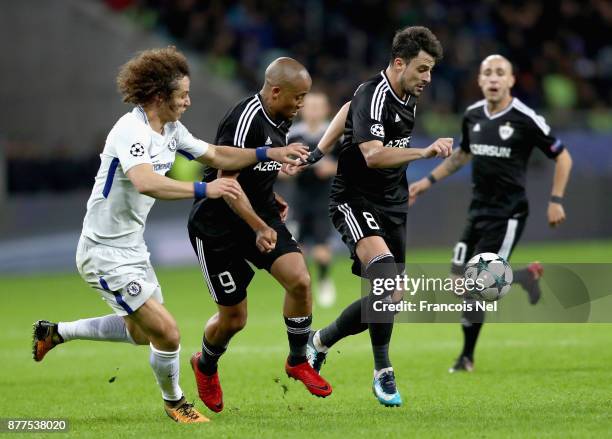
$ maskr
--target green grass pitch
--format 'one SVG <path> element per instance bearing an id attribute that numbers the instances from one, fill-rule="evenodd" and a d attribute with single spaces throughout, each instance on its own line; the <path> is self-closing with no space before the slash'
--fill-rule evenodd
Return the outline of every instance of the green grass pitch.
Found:
<path id="1" fill-rule="evenodd" d="M 110 310 L 76 274 L 0 278 L 2 305 L 1 333 L 0 418 L 67 418 L 71 424 L 69 437 L 304 437 L 308 438 L 481 437 L 612 437 L 612 324 L 486 324 L 476 354 L 476 373 L 450 376 L 447 371 L 461 347 L 461 331 L 458 324 L 398 324 L 394 330 L 391 354 L 405 406 L 395 409 L 381 407 L 371 394 L 372 363 L 367 332 L 343 341 L 334 347 L 322 372 L 334 386 L 334 394 L 325 400 L 310 396 L 302 385 L 285 377 L 283 367 L 288 345 L 282 317 L 282 291 L 266 273 L 258 273 L 249 292 L 249 321 L 246 329 L 235 338 L 219 365 L 226 409 L 220 415 L 210 413 L 197 398 L 194 380 L 187 360 L 199 348 L 203 324 L 215 309 L 196 265 L 187 268 L 158 270 L 168 307 L 177 319 L 182 333 L 182 387 L 187 395 L 213 422 L 196 426 L 176 425 L 163 412 L 160 396 L 148 365 L 148 348 L 119 344 L 82 341 L 71 342 L 52 351 L 41 364 L 33 362 L 30 351 L 31 323 L 38 319 L 68 320 L 105 314 Z M 519 246 L 513 261 L 537 259 L 546 262 L 612 262 L 612 242 L 600 243 L 568 243 Z M 315 328 L 328 323 L 359 294 L 359 280 L 349 274 L 349 260 L 340 257 L 332 269 L 339 293 L 339 303 L 331 310 L 315 309 Z M 446 262 L 450 257 L 450 248 L 409 253 L 409 261 Z"/>

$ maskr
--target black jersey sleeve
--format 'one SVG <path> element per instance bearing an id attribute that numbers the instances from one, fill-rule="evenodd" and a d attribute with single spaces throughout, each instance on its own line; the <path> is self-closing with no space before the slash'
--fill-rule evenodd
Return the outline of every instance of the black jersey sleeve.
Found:
<path id="1" fill-rule="evenodd" d="M 461 132 L 460 147 L 464 152 L 470 153 L 470 149 L 469 128 L 468 123 L 467 116 L 465 113 L 462 120 Z"/>
<path id="2" fill-rule="evenodd" d="M 528 138 L 534 147 L 539 149 L 548 157 L 552 159 L 556 158 L 563 150 L 564 146 L 561 141 L 552 135 L 549 127 L 542 116 L 536 116 L 531 122 L 529 126 L 529 134 Z"/>
<path id="3" fill-rule="evenodd" d="M 385 133 L 384 127 L 382 122 L 383 118 L 385 93 L 384 88 L 371 83 L 367 83 L 359 87 L 355 93 L 350 105 L 350 115 L 352 120 L 353 138 L 353 142 L 358 144 L 374 140 L 384 141 Z"/>

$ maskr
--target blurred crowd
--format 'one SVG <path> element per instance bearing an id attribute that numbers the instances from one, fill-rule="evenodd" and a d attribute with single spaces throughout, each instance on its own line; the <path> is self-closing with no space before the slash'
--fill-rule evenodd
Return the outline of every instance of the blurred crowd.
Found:
<path id="1" fill-rule="evenodd" d="M 388 63 L 391 40 L 396 30 L 409 25 L 429 26 L 442 42 L 445 58 L 435 67 L 431 87 L 423 94 L 417 134 L 438 136 L 456 132 L 463 108 L 482 97 L 476 82 L 479 62 L 490 53 L 502 53 L 514 63 L 517 80 L 513 93 L 529 105 L 546 114 L 551 125 L 567 130 L 584 129 L 595 132 L 612 133 L 612 1 L 608 0 L 505 0 L 464 1 L 460 0 L 102 0 L 110 8 L 133 19 L 138 26 L 161 33 L 179 46 L 200 53 L 208 69 L 218 76 L 240 82 L 249 91 L 259 90 L 266 65 L 277 56 L 289 55 L 303 62 L 311 72 L 316 89 L 327 94 L 333 107 L 337 107 L 349 99 L 359 83 L 375 74 Z M 89 188 L 99 162 L 98 153 L 105 141 L 100 136 L 86 157 L 73 158 L 71 146 L 60 141 L 41 152 L 41 146 L 14 139 L 0 139 L 0 178 L 5 172 L 8 192 L 21 192 Z"/>
<path id="2" fill-rule="evenodd" d="M 25 141 L 10 141 L 0 137 L 0 179 L 6 173 L 4 184 L 8 193 L 29 192 L 53 192 L 70 191 L 80 189 L 90 189 L 100 163 L 99 153 L 104 143 L 97 142 L 88 154 L 75 157 L 69 145 L 61 142 L 52 146 L 53 154 L 41 154 L 41 148 L 39 144 Z"/>
<path id="3" fill-rule="evenodd" d="M 203 53 L 210 69 L 219 75 L 241 81 L 250 91 L 259 88 L 262 70 L 270 60 L 285 53 L 305 63 L 311 72 L 316 87 L 329 94 L 333 103 L 337 105 L 350 97 L 356 85 L 386 65 L 393 31 L 408 25 L 424 25 L 430 27 L 441 41 L 445 51 L 445 58 L 435 70 L 431 89 L 426 95 L 428 109 L 440 113 L 458 113 L 481 96 L 475 82 L 479 61 L 490 53 L 502 53 L 514 63 L 517 75 L 515 94 L 530 106 L 562 111 L 566 109 L 604 109 L 612 103 L 612 3 L 608 0 L 513 1 L 409 0 L 378 1 L 374 0 L 104 0 L 114 9 L 127 11 L 146 26 L 160 30 L 185 46 Z"/>

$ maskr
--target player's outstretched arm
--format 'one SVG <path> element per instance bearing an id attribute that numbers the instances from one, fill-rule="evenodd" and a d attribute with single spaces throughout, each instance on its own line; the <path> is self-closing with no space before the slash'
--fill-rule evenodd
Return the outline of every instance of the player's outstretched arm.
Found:
<path id="1" fill-rule="evenodd" d="M 212 198 L 227 197 L 231 199 L 235 199 L 243 192 L 238 182 L 231 179 L 220 179 L 210 183 L 196 182 L 188 182 L 178 181 L 155 173 L 151 164 L 140 164 L 129 169 L 126 175 L 139 193 L 158 199 L 172 200 L 176 199 L 199 198 L 209 197 Z"/>
<path id="2" fill-rule="evenodd" d="M 206 153 L 196 159 L 200 162 L 218 169 L 231 170 L 238 170 L 251 165 L 260 161 L 272 160 L 295 165 L 308 158 L 308 147 L 299 143 L 293 143 L 287 146 L 272 148 L 263 146 L 255 149 L 248 149 L 225 146 L 210 145 Z"/>
<path id="3" fill-rule="evenodd" d="M 334 117 L 323 135 L 319 141 L 317 146 L 309 155 L 307 159 L 303 160 L 300 166 L 290 165 L 283 166 L 282 173 L 291 176 L 295 175 L 304 170 L 306 166 L 315 164 L 331 151 L 342 135 L 343 133 L 350 105 L 350 101 L 345 103 Z"/>
<path id="4" fill-rule="evenodd" d="M 572 165 L 572 159 L 570 153 L 565 149 L 555 158 L 556 162 L 550 201 L 548 205 L 547 215 L 549 225 L 552 227 L 556 227 L 564 221 L 566 217 L 562 203 L 562 199 L 569 179 Z"/>
<path id="5" fill-rule="evenodd" d="M 416 201 L 416 197 L 430 188 L 432 184 L 456 172 L 469 162 L 471 159 L 472 155 L 460 148 L 456 148 L 450 155 L 427 176 L 411 184 L 409 188 L 409 205 L 412 205 Z"/>
<path id="6" fill-rule="evenodd" d="M 385 148 L 380 140 L 373 140 L 359 144 L 359 146 L 369 168 L 394 168 L 402 166 L 412 161 L 420 159 L 438 157 L 444 158 L 449 156 L 452 150 L 453 138 L 440 138 L 426 148 Z"/>
<path id="7" fill-rule="evenodd" d="M 235 198 L 229 197 L 223 197 L 226 202 L 235 213 L 249 225 L 256 234 L 256 245 L 259 250 L 264 253 L 268 253 L 275 248 L 277 237 L 277 232 L 266 224 L 257 214 L 254 210 L 246 194 L 241 190 L 239 196 Z M 220 170 L 218 175 L 224 179 L 238 179 L 239 172 L 224 171 Z"/>
<path id="8" fill-rule="evenodd" d="M 350 104 L 350 101 L 343 105 L 334 117 L 323 135 L 319 141 L 316 149 L 319 149 L 323 155 L 328 154 L 333 148 L 343 134 Z"/>

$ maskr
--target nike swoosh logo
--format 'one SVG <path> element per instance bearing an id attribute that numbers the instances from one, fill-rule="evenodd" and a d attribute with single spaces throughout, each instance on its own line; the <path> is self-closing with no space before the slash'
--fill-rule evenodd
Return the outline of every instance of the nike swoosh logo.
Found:
<path id="1" fill-rule="evenodd" d="M 320 390 L 324 390 L 324 391 L 329 389 L 329 386 L 319 386 L 312 384 L 307 385 L 312 388 L 318 389 Z"/>

